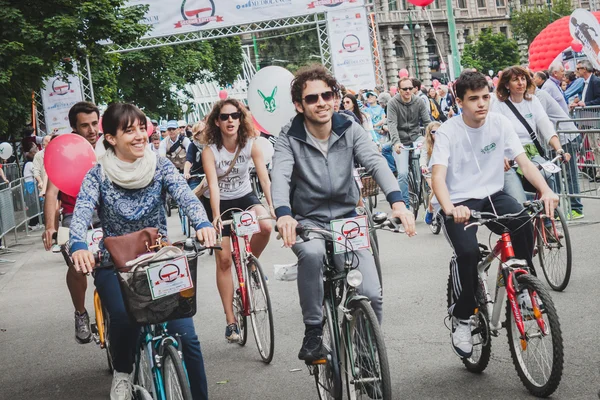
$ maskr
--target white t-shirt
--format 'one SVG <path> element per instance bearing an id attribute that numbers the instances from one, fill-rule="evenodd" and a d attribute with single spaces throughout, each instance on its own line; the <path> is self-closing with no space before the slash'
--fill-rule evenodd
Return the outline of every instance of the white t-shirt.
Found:
<path id="1" fill-rule="evenodd" d="M 33 169 L 33 162 L 29 161 L 25 164 L 24 168 L 23 173 L 24 180 L 27 182 L 31 182 L 34 180 Z"/>
<path id="2" fill-rule="evenodd" d="M 158 152 L 160 157 L 166 157 L 167 152 L 175 143 L 169 138 L 171 137 L 168 137 L 163 140 L 160 143 Z M 191 142 L 190 141 L 187 137 L 185 137 L 182 142 L 184 149 L 180 150 L 185 154 L 187 151 L 187 149 Z"/>
<path id="3" fill-rule="evenodd" d="M 247 143 L 240 153 L 233 168 L 228 176 L 219 180 L 220 200 L 231 200 L 240 198 L 250 193 L 252 190 L 249 173 L 252 147 L 254 143 L 254 139 L 249 139 Z M 235 155 L 235 152 L 231 153 L 223 146 L 220 150 L 213 144 L 208 146 L 211 150 L 214 156 L 217 176 L 221 176 L 226 173 Z M 208 198 L 211 196 L 208 190 L 203 195 Z"/>
<path id="4" fill-rule="evenodd" d="M 483 126 L 476 129 L 467 126 L 464 122 L 462 115 L 449 119 L 437 129 L 435 142 L 430 165 L 443 165 L 447 167 L 446 183 L 453 205 L 469 199 L 481 199 L 500 191 L 504 185 L 504 156 L 513 159 L 524 151 L 517 135 L 507 118 L 497 113 L 489 113 Z M 439 203 L 435 197 L 433 201 L 435 208 L 439 209 Z"/>
<path id="5" fill-rule="evenodd" d="M 538 140 L 543 145 L 549 142 L 552 137 L 556 135 L 554 126 L 548 117 L 540 101 L 536 96 L 532 96 L 531 100 L 524 100 L 519 103 L 513 103 L 515 107 L 525 119 L 534 131 L 539 135 Z M 492 103 L 490 107 L 490 111 L 500 113 L 509 119 L 520 140 L 522 145 L 533 144 L 530 135 L 525 127 L 505 103 L 492 96 Z"/>

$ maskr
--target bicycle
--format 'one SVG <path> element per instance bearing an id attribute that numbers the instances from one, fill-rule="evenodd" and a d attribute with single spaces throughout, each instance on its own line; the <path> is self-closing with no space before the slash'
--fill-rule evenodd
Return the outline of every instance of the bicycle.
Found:
<path id="1" fill-rule="evenodd" d="M 421 186 L 420 190 L 422 194 L 424 208 L 426 212 L 429 207 L 429 195 L 432 189 L 427 182 L 427 178 L 431 178 L 431 173 L 425 173 L 421 172 Z M 438 212 L 434 211 L 434 212 L 431 224 L 429 226 L 432 233 L 436 235 L 440 233 L 443 222 L 441 217 Z"/>
<path id="2" fill-rule="evenodd" d="M 485 370 L 489 362 L 491 354 L 491 339 L 498 336 L 501 328 L 506 327 L 511 356 L 519 378 L 530 393 L 539 397 L 549 397 L 557 388 L 561 380 L 563 367 L 563 342 L 560 324 L 554 304 L 549 293 L 538 278 L 531 274 L 527 262 L 515 258 L 509 230 L 505 228 L 492 251 L 486 246 L 479 243 L 481 259 L 477 267 L 478 285 L 476 295 L 477 307 L 471 319 L 473 342 L 473 351 L 472 356 L 461 360 L 469 372 L 479 373 Z M 544 206 L 540 200 L 524 203 L 524 210 L 517 213 L 500 216 L 490 213 L 471 211 L 471 220 L 465 229 L 475 226 L 483 226 L 492 223 L 499 225 L 499 221 L 518 218 L 529 212 L 530 219 L 543 212 Z M 496 259 L 500 260 L 493 299 L 488 288 L 487 280 L 489 267 Z M 449 275 L 447 292 L 448 308 L 456 300 L 454 296 L 452 274 Z M 501 324 L 500 317 L 505 294 L 507 295 L 505 311 L 507 320 Z M 540 353 L 549 349 L 552 351 L 551 357 L 540 360 L 544 355 Z M 447 220 L 452 221 L 452 216 L 446 216 Z"/>
<path id="3" fill-rule="evenodd" d="M 274 335 L 273 312 L 271 305 L 267 278 L 259 261 L 252 253 L 249 234 L 238 235 L 233 219 L 222 221 L 222 226 L 231 225 L 232 229 L 230 234 L 233 264 L 235 266 L 233 307 L 236 317 L 240 334 L 238 344 L 243 347 L 247 341 L 247 318 L 250 317 L 254 337 L 262 361 L 268 364 L 272 361 L 274 350 Z M 240 221 L 245 222 L 244 215 L 250 215 L 247 210 L 235 209 L 230 209 L 221 214 L 221 216 L 230 211 L 237 210 L 241 211 Z M 272 218 L 268 216 L 259 216 L 254 221 L 258 226 L 258 221 Z M 240 240 L 244 242 L 240 247 Z"/>
<path id="4" fill-rule="evenodd" d="M 376 399 L 392 399 L 391 380 L 385 342 L 376 316 L 367 297 L 357 294 L 357 288 L 362 282 L 362 274 L 353 263 L 354 251 L 350 248 L 346 255 L 343 270 L 337 270 L 333 261 L 335 236 L 340 234 L 323 229 L 305 227 L 298 225 L 295 232 L 303 241 L 323 239 L 325 243 L 327 256 L 324 261 L 323 340 L 324 355 L 322 359 L 306 363 L 310 373 L 315 379 L 315 383 L 320 399 L 341 399 L 343 395 L 343 385 L 344 381 L 349 399 L 371 398 Z M 395 230 L 397 221 L 392 222 L 386 219 L 373 227 L 377 229 Z M 310 238 L 310 234 L 318 234 L 318 238 Z M 342 370 L 345 376 L 342 382 Z"/>
<path id="5" fill-rule="evenodd" d="M 422 141 L 414 144 L 411 146 L 405 146 L 400 143 L 400 148 L 403 150 L 409 151 L 409 170 L 408 177 L 409 205 L 413 212 L 415 219 L 417 219 L 419 207 L 422 202 L 424 202 L 419 165 L 419 156 L 414 153 L 421 149 L 425 143 Z"/>
<path id="6" fill-rule="evenodd" d="M 373 177 L 369 175 L 364 167 L 359 167 L 361 168 L 356 168 L 356 172 L 358 175 L 359 180 L 357 180 L 363 205 L 367 208 L 370 213 L 372 213 L 378 202 L 379 187 Z"/>
<path id="7" fill-rule="evenodd" d="M 193 238 L 195 232 L 194 228 L 191 224 L 191 222 L 186 214 L 180 206 L 178 210 L 182 232 L 187 238 Z M 196 178 L 201 181 L 206 176 L 203 174 L 195 174 L 190 176 L 190 179 Z"/>

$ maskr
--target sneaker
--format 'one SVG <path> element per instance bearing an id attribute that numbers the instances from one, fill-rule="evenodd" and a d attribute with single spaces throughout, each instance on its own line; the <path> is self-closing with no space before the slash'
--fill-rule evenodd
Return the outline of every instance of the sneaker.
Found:
<path id="1" fill-rule="evenodd" d="M 92 338 L 92 333 L 91 333 L 89 317 L 87 311 L 81 314 L 77 311 L 75 311 L 75 338 L 78 343 L 81 344 L 89 343 Z"/>
<path id="2" fill-rule="evenodd" d="M 37 231 L 43 229 L 43 226 L 39 224 L 34 225 L 36 226 L 29 226 L 29 230 L 33 231 Z"/>
<path id="3" fill-rule="evenodd" d="M 238 342 L 240 338 L 239 331 L 239 329 L 236 323 L 233 323 L 226 326 L 225 337 L 229 342 Z"/>
<path id="4" fill-rule="evenodd" d="M 298 355 L 299 359 L 307 362 L 308 363 L 313 362 L 322 358 L 324 354 L 323 350 L 322 335 L 322 329 L 311 329 L 305 334 L 302 345 Z"/>
<path id="5" fill-rule="evenodd" d="M 433 213 L 429 211 L 427 211 L 425 217 L 425 222 L 427 225 L 431 225 L 433 218 Z"/>
<path id="6" fill-rule="evenodd" d="M 585 217 L 584 216 L 583 212 L 579 212 L 575 210 L 572 210 L 570 215 L 570 219 L 573 220 L 581 219 Z"/>
<path id="7" fill-rule="evenodd" d="M 470 319 L 459 319 L 455 317 L 452 317 L 452 324 L 453 326 L 451 335 L 453 348 L 459 357 L 464 358 L 469 358 L 472 354 L 473 345 L 473 341 L 471 331 L 471 326 Z"/>
<path id="8" fill-rule="evenodd" d="M 131 400 L 133 387 L 130 379 L 130 375 L 126 373 L 122 373 L 115 370 L 114 373 L 111 387 L 110 396 L 110 400 Z"/>

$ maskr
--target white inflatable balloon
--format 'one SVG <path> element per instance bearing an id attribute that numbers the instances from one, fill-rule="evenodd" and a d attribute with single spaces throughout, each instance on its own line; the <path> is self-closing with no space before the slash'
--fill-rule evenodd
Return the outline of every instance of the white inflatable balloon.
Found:
<path id="1" fill-rule="evenodd" d="M 250 83 L 248 90 L 248 104 L 253 115 L 259 124 L 267 130 L 272 135 L 278 136 L 282 127 L 286 125 L 296 114 L 295 108 L 291 98 L 290 88 L 290 84 L 294 77 L 293 74 L 284 68 L 276 66 L 270 66 L 259 70 Z"/>
<path id="2" fill-rule="evenodd" d="M 255 143 L 259 148 L 262 152 L 265 163 L 266 164 L 270 164 L 272 160 L 274 153 L 274 148 L 270 141 L 267 139 L 263 137 L 258 137 L 255 142 Z"/>
<path id="3" fill-rule="evenodd" d="M 0 159 L 8 160 L 13 154 L 13 149 L 11 145 L 7 142 L 5 142 L 0 144 Z"/>

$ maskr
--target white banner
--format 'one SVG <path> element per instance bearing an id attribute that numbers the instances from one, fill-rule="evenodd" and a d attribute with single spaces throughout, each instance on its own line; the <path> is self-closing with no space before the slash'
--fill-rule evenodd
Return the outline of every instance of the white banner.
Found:
<path id="1" fill-rule="evenodd" d="M 577 9 L 571 14 L 570 19 L 569 28 L 572 37 L 580 41 L 583 45 L 583 52 L 596 69 L 600 69 L 600 25 L 597 19 L 590 11 L 583 9 Z"/>
<path id="2" fill-rule="evenodd" d="M 364 5 L 364 0 L 129 0 L 128 5 L 149 5 L 149 10 L 142 22 L 153 26 L 152 30 L 144 38 L 165 36 L 203 30 L 227 27 L 271 20 L 312 14 L 342 9 Z"/>
<path id="3" fill-rule="evenodd" d="M 369 30 L 365 7 L 328 12 L 327 19 L 333 69 L 334 74 L 339 83 L 350 89 L 357 91 L 361 89 L 372 89 L 376 86 L 376 82 Z"/>
<path id="4" fill-rule="evenodd" d="M 46 132 L 49 134 L 56 133 L 60 134 L 73 132 L 68 119 L 68 113 L 70 109 L 74 104 L 83 100 L 82 91 L 79 78 L 74 75 L 70 75 L 66 80 L 59 76 L 55 76 L 46 80 L 45 85 L 41 92 L 42 99 L 46 124 Z M 74 72 L 77 72 L 75 65 Z"/>

